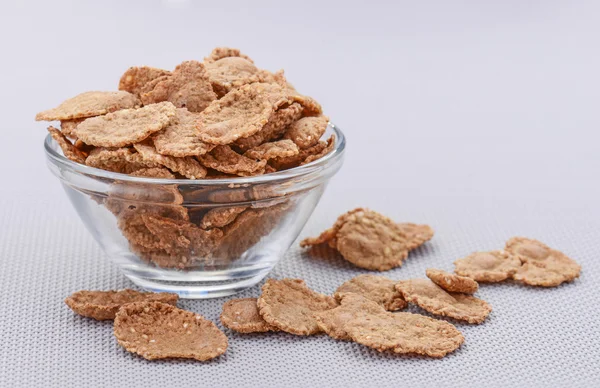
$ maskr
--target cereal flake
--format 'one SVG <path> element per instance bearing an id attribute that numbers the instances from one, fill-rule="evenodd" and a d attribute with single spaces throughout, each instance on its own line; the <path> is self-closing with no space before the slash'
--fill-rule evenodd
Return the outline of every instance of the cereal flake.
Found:
<path id="1" fill-rule="evenodd" d="M 379 351 L 392 351 L 399 354 L 419 354 L 431 357 L 440 358 L 457 349 L 464 341 L 464 337 L 455 326 L 447 322 L 430 318 L 422 315 L 405 312 L 392 313 L 387 311 L 379 304 L 360 295 L 351 293 L 343 295 L 340 306 L 328 310 L 315 313 L 315 318 L 320 328 L 333 338 L 353 341 Z"/>
<path id="2" fill-rule="evenodd" d="M 239 57 L 244 59 L 250 62 L 250 63 L 254 63 L 252 59 L 246 55 L 241 53 L 239 49 L 224 47 L 216 47 L 211 53 L 208 57 L 204 58 L 205 63 L 209 63 L 214 62 L 224 58 L 235 57 Z"/>
<path id="3" fill-rule="evenodd" d="M 65 157 L 74 162 L 82 164 L 85 164 L 86 159 L 87 155 L 78 149 L 67 139 L 63 133 L 54 127 L 48 127 L 48 131 L 52 137 L 57 143 L 60 147 Z"/>
<path id="4" fill-rule="evenodd" d="M 172 305 L 176 305 L 178 298 L 178 294 L 166 293 L 141 292 L 130 289 L 115 291 L 79 291 L 74 293 L 65 299 L 65 303 L 75 312 L 80 315 L 98 320 L 110 320 L 114 319 L 117 312 L 121 307 L 129 303 L 148 301 L 155 301 L 165 303 Z"/>
<path id="5" fill-rule="evenodd" d="M 320 294 L 308 288 L 303 280 L 295 279 L 284 279 L 280 280 L 268 279 L 262 288 L 262 293 L 257 302 L 260 314 L 267 323 L 283 331 L 298 335 L 310 335 L 315 334 L 321 331 L 313 315 L 317 312 L 327 310 L 334 308 L 337 304 L 334 298 L 326 295 Z"/>
<path id="6" fill-rule="evenodd" d="M 403 309 L 407 306 L 407 302 L 403 298 L 401 294 L 395 289 L 395 281 L 382 276 L 368 274 L 364 274 L 355 277 L 347 281 L 337 288 L 334 295 L 339 302 L 346 293 L 353 293 L 361 295 L 368 299 L 373 301 L 379 304 L 389 311 L 394 311 Z"/>
<path id="7" fill-rule="evenodd" d="M 258 68 L 251 62 L 241 57 L 226 57 L 213 62 L 206 63 L 207 73 L 213 88 L 217 95 L 221 97 L 225 95 L 233 89 L 241 86 L 247 84 L 260 81 L 259 72 Z"/>
<path id="8" fill-rule="evenodd" d="M 222 324 L 226 327 L 237 332 L 244 333 L 253 333 L 260 332 L 279 331 L 278 329 L 268 324 L 259 313 L 256 298 L 243 298 L 241 299 L 233 299 L 226 302 L 223 306 L 223 310 L 220 317 Z"/>
<path id="9" fill-rule="evenodd" d="M 197 113 L 190 112 L 184 108 L 179 108 L 176 112 L 176 119 L 168 126 L 165 129 L 154 134 L 152 138 L 157 151 L 161 154 L 175 157 L 196 156 L 202 155 L 212 150 L 216 146 L 211 144 L 203 142 L 198 138 L 199 132 L 196 128 L 196 122 L 199 117 Z"/>
<path id="10" fill-rule="evenodd" d="M 178 108 L 186 108 L 191 112 L 201 112 L 214 101 L 217 97 L 212 88 L 206 69 L 202 63 L 195 61 L 186 61 L 177 66 L 171 75 L 157 78 L 155 83 L 149 84 L 154 87 L 149 92 L 145 87 L 141 96 L 142 102 L 146 105 L 165 101 L 169 101 Z"/>
<path id="11" fill-rule="evenodd" d="M 175 107 L 169 101 L 160 103 L 149 105 L 139 109 L 126 109 L 111 113 L 104 116 L 92 117 L 79 124 L 74 130 L 75 135 L 85 143 L 99 147 L 121 147 L 142 141 L 152 134 L 166 127 L 174 120 L 176 113 Z"/>
<path id="12" fill-rule="evenodd" d="M 318 116 L 314 117 L 305 117 L 291 124 L 284 136 L 284 138 L 292 140 L 299 148 L 304 149 L 309 148 L 317 144 L 322 136 L 326 131 L 329 119 L 325 116 Z"/>
<path id="13" fill-rule="evenodd" d="M 500 282 L 513 277 L 513 276 L 521 266 L 521 262 L 518 257 L 502 250 L 482 252 L 476 252 L 464 258 L 454 261 L 455 269 L 455 273 L 459 275 L 471 278 L 478 282 Z"/>
<path id="14" fill-rule="evenodd" d="M 368 210 L 356 212 L 348 217 L 336 234 L 336 248 L 344 258 L 359 267 L 372 270 L 385 271 L 402 265 L 402 263 L 408 256 L 407 238 L 404 234 L 392 220 L 376 212 Z"/>
<path id="15" fill-rule="evenodd" d="M 84 118 L 79 118 L 81 119 L 65 120 L 61 121 L 61 127 L 60 129 L 62 133 L 66 136 L 70 138 L 76 138 L 76 136 L 74 132 L 74 130 L 77 126 L 78 125 L 86 119 Z"/>
<path id="16" fill-rule="evenodd" d="M 90 153 L 85 162 L 88 166 L 110 171 L 119 173 L 128 174 L 143 168 L 150 168 L 159 166 L 155 163 L 145 162 L 140 154 L 130 148 L 95 148 Z"/>
<path id="17" fill-rule="evenodd" d="M 566 282 L 571 281 L 580 276 L 581 267 L 578 263 L 561 252 L 551 248 L 537 240 L 521 237 L 513 237 L 506 243 L 505 250 L 517 256 L 522 263 L 522 265 L 513 276 L 514 280 L 533 286 L 554 287 Z"/>
<path id="18" fill-rule="evenodd" d="M 264 143 L 249 150 L 244 153 L 244 156 L 251 159 L 262 160 L 268 160 L 276 158 L 296 156 L 299 152 L 299 147 L 293 142 L 288 139 Z"/>
<path id="19" fill-rule="evenodd" d="M 486 302 L 473 296 L 460 293 L 449 293 L 428 279 L 413 279 L 397 282 L 396 289 L 401 292 L 405 300 L 416 305 L 433 314 L 438 315 L 445 316 L 475 324 L 483 322 L 492 310 L 491 306 Z"/>
<path id="20" fill-rule="evenodd" d="M 65 101 L 55 108 L 36 114 L 36 121 L 60 121 L 77 119 L 102 115 L 124 109 L 128 109 L 138 107 L 140 103 L 139 99 L 133 94 L 123 91 L 112 92 L 96 91 L 90 91 L 78 95 Z"/>
<path id="21" fill-rule="evenodd" d="M 205 177 L 207 173 L 207 171 L 198 161 L 191 157 L 176 157 L 163 155 L 159 154 L 153 146 L 147 144 L 139 143 L 134 145 L 134 147 L 142 157 L 145 162 L 154 163 L 165 166 L 171 170 L 185 176 L 190 179 L 199 179 Z"/>
<path id="22" fill-rule="evenodd" d="M 430 269 L 432 268 L 426 270 L 427 277 L 438 286 L 449 292 L 453 292 L 469 294 L 474 294 L 478 289 L 478 283 L 474 280 L 468 277 L 461 276 L 437 269 Z"/>
<path id="23" fill-rule="evenodd" d="M 269 118 L 268 121 L 260 131 L 249 137 L 238 139 L 235 143 L 235 145 L 244 151 L 248 150 L 269 141 L 277 139 L 283 135 L 290 124 L 302 117 L 302 106 L 297 103 L 292 103 L 290 106 L 276 110 Z"/>
<path id="24" fill-rule="evenodd" d="M 226 145 L 222 146 L 218 146 L 208 153 L 197 157 L 200 163 L 206 167 L 228 174 L 233 174 L 241 176 L 245 176 L 260 175 L 264 173 L 266 162 L 265 160 L 260 160 L 258 161 L 239 154 Z"/>
<path id="25" fill-rule="evenodd" d="M 150 82 L 160 77 L 171 75 L 169 71 L 142 65 L 141 67 L 131 67 L 124 73 L 120 79 L 118 89 L 123 90 L 136 95 L 140 95 L 143 87 Z"/>
<path id="26" fill-rule="evenodd" d="M 245 206 L 233 206 L 229 207 L 220 207 L 209 210 L 203 217 L 199 225 L 202 229 L 221 228 L 233 222 L 237 217 L 237 216 L 248 208 Z"/>
<path id="27" fill-rule="evenodd" d="M 197 125 L 200 132 L 199 136 L 202 141 L 213 144 L 224 145 L 232 143 L 241 138 L 249 137 L 260 131 L 267 122 L 276 108 L 271 101 L 270 95 L 261 84 L 251 84 L 232 91 L 219 100 L 215 101 L 201 113 Z"/>
<path id="28" fill-rule="evenodd" d="M 117 312 L 114 324 L 114 334 L 120 345 L 130 352 L 135 353 L 149 360 L 168 358 L 185 358 L 206 361 L 224 354 L 228 346 L 228 341 L 225 335 L 214 323 L 195 313 L 177 308 L 168 304 L 157 302 L 139 302 L 126 305 Z"/>

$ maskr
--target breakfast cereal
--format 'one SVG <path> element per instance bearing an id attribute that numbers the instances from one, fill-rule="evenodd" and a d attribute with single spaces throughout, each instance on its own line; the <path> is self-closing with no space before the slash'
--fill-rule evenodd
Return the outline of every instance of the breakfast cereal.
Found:
<path id="1" fill-rule="evenodd" d="M 186 358 L 206 361 L 224 354 L 228 346 L 228 341 L 225 335 L 214 323 L 195 313 L 177 308 L 168 304 L 157 302 L 140 302 L 125 305 L 117 312 L 114 324 L 114 334 L 119 344 L 128 351 L 139 355 L 149 360 L 169 358 Z"/>
<path id="2" fill-rule="evenodd" d="M 121 307 L 129 303 L 148 301 L 155 301 L 175 305 L 178 300 L 178 295 L 169 293 L 141 292 L 130 289 L 125 289 L 117 291 L 90 291 L 84 290 L 76 292 L 65 299 L 65 303 L 75 312 L 80 315 L 98 320 L 110 320 L 114 319 L 117 312 Z"/>
<path id="3" fill-rule="evenodd" d="M 440 358 L 457 349 L 464 341 L 464 337 L 455 326 L 447 322 L 430 318 L 422 315 L 403 312 L 392 313 L 387 311 L 379 304 L 360 295 L 350 293 L 344 294 L 338 307 L 315 313 L 315 318 L 320 328 L 333 338 L 353 341 L 379 351 L 391 351 L 398 354 L 419 354 L 431 357 Z"/>
<path id="4" fill-rule="evenodd" d="M 407 303 L 403 298 L 401 294 L 396 290 L 395 285 L 396 282 L 388 278 L 381 276 L 368 274 L 364 274 L 355 277 L 345 282 L 337 288 L 334 295 L 338 301 L 342 299 L 345 294 L 350 293 L 358 294 L 383 306 L 388 311 L 395 311 L 403 309 L 407 307 Z"/>
<path id="5" fill-rule="evenodd" d="M 138 109 L 125 109 L 121 110 L 101 116 L 89 118 L 78 125 L 73 131 L 76 136 L 85 143 L 99 147 L 121 147 L 130 145 L 141 141 L 145 139 L 153 133 L 157 132 L 166 127 L 172 122 L 175 117 L 176 111 L 175 107 L 169 102 L 163 102 L 155 104 L 147 105 Z"/>
<path id="6" fill-rule="evenodd" d="M 473 296 L 460 293 L 449 293 L 428 279 L 411 279 L 398 282 L 395 287 L 403 296 L 405 300 L 416 305 L 433 314 L 438 315 L 445 316 L 475 324 L 483 322 L 492 310 L 491 306 L 486 302 Z"/>
<path id="7" fill-rule="evenodd" d="M 501 250 L 484 252 L 476 252 L 464 258 L 454 261 L 455 269 L 455 273 L 462 276 L 469 277 L 478 282 L 500 282 L 512 278 L 515 273 L 521 268 L 521 262 L 516 256 Z"/>
<path id="8" fill-rule="evenodd" d="M 245 298 L 241 299 L 233 299 L 226 302 L 223 306 L 223 310 L 220 318 L 223 325 L 228 328 L 237 332 L 244 333 L 254 333 L 261 332 L 278 331 L 278 329 L 268 324 L 261 316 L 258 310 L 256 298 Z"/>
<path id="9" fill-rule="evenodd" d="M 129 109 L 139 107 L 140 103 L 139 99 L 134 95 L 125 91 L 108 92 L 102 91 L 90 91 L 78 95 L 65 101 L 55 108 L 41 112 L 36 115 L 36 120 L 41 121 L 60 121 L 91 117 L 102 115 L 124 109 Z"/>
<path id="10" fill-rule="evenodd" d="M 437 269 L 430 268 L 426 270 L 427 277 L 438 286 L 449 292 L 453 292 L 469 294 L 474 294 L 478 289 L 478 283 L 474 280 L 468 277 L 461 276 Z"/>
<path id="11" fill-rule="evenodd" d="M 284 279 L 280 280 L 268 279 L 262 288 L 262 293 L 257 302 L 260 314 L 267 323 L 281 330 L 292 334 L 301 335 L 311 335 L 319 333 L 321 331 L 313 315 L 317 312 L 334 308 L 337 304 L 334 298 L 330 296 L 318 293 L 308 288 L 304 281 L 299 279 Z"/>

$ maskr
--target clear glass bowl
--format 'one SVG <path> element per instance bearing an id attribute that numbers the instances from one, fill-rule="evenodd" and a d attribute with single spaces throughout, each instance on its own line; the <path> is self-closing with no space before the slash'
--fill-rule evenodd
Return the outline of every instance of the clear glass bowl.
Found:
<path id="1" fill-rule="evenodd" d="M 177 293 L 184 298 L 206 298 L 230 295 L 252 286 L 261 281 L 281 258 L 297 237 L 317 204 L 329 180 L 342 166 L 345 146 L 345 136 L 335 125 L 329 124 L 326 135 L 335 134 L 335 146 L 333 152 L 318 160 L 303 166 L 265 175 L 245 178 L 188 180 L 182 179 L 171 180 L 137 177 L 98 169 L 75 163 L 64 157 L 58 146 L 49 135 L 45 140 L 45 149 L 49 168 L 60 180 L 68 196 L 84 224 L 109 258 L 121 268 L 126 276 L 139 286 L 148 290 Z"/>

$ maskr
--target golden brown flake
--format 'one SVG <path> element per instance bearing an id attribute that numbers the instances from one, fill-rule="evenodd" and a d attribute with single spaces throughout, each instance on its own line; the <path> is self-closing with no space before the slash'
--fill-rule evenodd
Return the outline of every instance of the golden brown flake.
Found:
<path id="1" fill-rule="evenodd" d="M 215 61 L 206 63 L 207 73 L 213 88 L 217 95 L 221 97 L 225 95 L 233 89 L 249 83 L 257 82 L 261 80 L 258 68 L 251 62 L 246 59 L 239 57 L 227 57 Z"/>
<path id="2" fill-rule="evenodd" d="M 170 75 L 166 75 L 160 76 L 148 82 L 141 88 L 140 93 L 140 99 L 144 95 L 153 91 L 157 84 L 163 81 L 170 79 L 170 78 L 172 74 L 168 74 Z"/>
<path id="3" fill-rule="evenodd" d="M 331 228 L 324 231 L 317 237 L 312 237 L 306 238 L 300 242 L 300 247 L 305 247 L 317 245 L 333 241 L 334 243 L 330 245 L 333 248 L 335 248 L 335 241 L 337 234 L 339 230 L 344 224 L 349 217 L 356 213 L 365 211 L 365 208 L 356 208 L 345 213 L 339 216 L 335 223 Z"/>
<path id="4" fill-rule="evenodd" d="M 287 202 L 267 208 L 248 209 L 237 216 L 233 222 L 223 227 L 224 236 L 218 249 L 215 251 L 214 256 L 219 258 L 224 261 L 237 259 L 245 252 L 257 244 L 263 237 L 268 235 L 273 231 L 288 208 Z"/>
<path id="5" fill-rule="evenodd" d="M 434 230 L 428 225 L 423 224 L 405 223 L 399 223 L 397 224 L 406 236 L 409 251 L 415 249 L 419 247 L 432 238 L 434 234 Z"/>
<path id="6" fill-rule="evenodd" d="M 141 247 L 138 249 L 143 249 L 148 252 L 158 250 L 163 250 L 172 246 L 169 242 L 163 242 L 147 228 L 142 218 L 143 210 L 137 211 L 131 211 L 128 209 L 122 213 L 118 215 L 117 222 L 119 229 L 125 238 L 129 241 L 131 245 Z"/>
<path id="7" fill-rule="evenodd" d="M 468 277 L 461 276 L 437 269 L 427 269 L 426 274 L 428 278 L 440 287 L 449 292 L 453 292 L 469 294 L 474 294 L 478 289 L 478 283 L 474 280 Z"/>
<path id="8" fill-rule="evenodd" d="M 579 276 L 579 268 L 571 262 L 564 260 L 558 256 L 554 256 L 552 260 L 541 262 L 533 260 L 525 262 L 522 266 L 513 276 L 515 280 L 532 286 L 555 287 L 565 282 L 571 281 Z"/>
<path id="9" fill-rule="evenodd" d="M 126 91 L 139 96 L 143 87 L 148 83 L 160 77 L 167 76 L 171 74 L 169 71 L 161 69 L 145 66 L 139 67 L 130 67 L 122 76 L 119 82 L 118 89 Z"/>
<path id="10" fill-rule="evenodd" d="M 304 107 L 303 114 L 305 116 L 319 116 L 323 113 L 321 105 L 315 100 L 311 97 L 306 96 L 299 94 L 292 89 L 286 89 L 293 95 L 294 101 L 298 103 Z"/>
<path id="11" fill-rule="evenodd" d="M 267 160 L 284 157 L 289 157 L 297 155 L 299 152 L 298 146 L 290 140 L 281 140 L 277 141 L 264 143 L 245 152 L 243 155 L 251 159 L 262 160 Z"/>
<path id="12" fill-rule="evenodd" d="M 155 167 L 151 168 L 144 168 L 137 170 L 129 175 L 140 177 L 156 178 L 169 179 L 174 179 L 176 178 L 174 174 L 170 172 L 167 168 L 161 167 Z"/>
<path id="13" fill-rule="evenodd" d="M 140 302 L 126 305 L 118 311 L 114 324 L 114 334 L 119 344 L 129 351 L 150 360 L 168 358 L 188 358 L 203 361 L 209 360 L 224 354 L 228 346 L 227 338 L 224 333 L 220 331 L 214 323 L 195 313 L 177 308 L 170 305 L 158 302 Z"/>
<path id="14" fill-rule="evenodd" d="M 198 138 L 199 132 L 196 128 L 196 122 L 199 117 L 197 113 L 190 112 L 184 108 L 178 108 L 176 114 L 176 120 L 170 125 L 163 130 L 154 134 L 152 138 L 157 151 L 161 154 L 176 157 L 195 156 L 202 155 L 212 150 L 216 146 L 203 142 Z"/>
<path id="15" fill-rule="evenodd" d="M 102 116 L 89 118 L 77 126 L 74 130 L 75 135 L 84 142 L 88 144 L 100 147 L 121 147 L 142 141 L 153 133 L 157 132 L 166 127 L 172 122 L 176 114 L 176 109 L 169 101 L 156 104 L 148 105 L 139 109 L 125 109 Z"/>
<path id="16" fill-rule="evenodd" d="M 238 139 L 234 144 L 243 151 L 248 150 L 269 141 L 275 140 L 281 137 L 285 132 L 288 126 L 302 117 L 302 106 L 297 103 L 292 103 L 290 106 L 276 110 L 269 118 L 268 121 L 260 131 L 253 135 L 246 138 Z"/>
<path id="17" fill-rule="evenodd" d="M 65 299 L 65 303 L 75 312 L 80 315 L 100 320 L 110 320 L 114 319 L 117 312 L 121 307 L 129 303 L 149 301 L 155 301 L 165 303 L 172 305 L 176 305 L 178 298 L 178 294 L 164 293 L 141 292 L 130 289 L 115 291 L 79 291 L 74 293 Z"/>
<path id="18" fill-rule="evenodd" d="M 257 161 L 246 157 L 237 153 L 228 146 L 218 146 L 208 153 L 197 157 L 202 165 L 227 174 L 233 174 L 241 176 L 245 176 L 260 175 L 264 173 L 266 162 L 265 160 L 261 160 Z"/>
<path id="19" fill-rule="evenodd" d="M 91 153 L 91 151 L 95 149 L 95 147 L 90 145 L 85 144 L 85 143 L 80 140 L 76 140 L 74 143 L 75 148 L 76 148 L 82 152 L 87 156 Z"/>
<path id="20" fill-rule="evenodd" d="M 396 284 L 396 289 L 401 292 L 405 300 L 416 305 L 433 314 L 444 316 L 477 324 L 483 322 L 488 315 L 492 310 L 491 306 L 486 302 L 473 296 L 460 293 L 449 293 L 428 279 L 412 279 L 410 280 L 401 281 Z"/>
<path id="21" fill-rule="evenodd" d="M 268 279 L 262 288 L 262 294 L 258 299 L 257 304 L 261 315 L 267 323 L 283 331 L 298 335 L 310 335 L 315 334 L 321 331 L 313 315 L 318 312 L 334 308 L 337 304 L 334 298 L 326 295 L 320 294 L 308 288 L 303 280 L 295 279 L 284 279 L 280 280 Z"/>
<path id="22" fill-rule="evenodd" d="M 420 315 L 404 312 L 392 313 L 388 312 L 379 304 L 357 294 L 346 294 L 342 297 L 340 306 L 328 310 L 315 313 L 315 318 L 320 328 L 333 338 L 353 341 L 377 350 L 381 352 L 390 350 L 400 354 L 419 354 L 439 358 L 457 349 L 464 341 L 464 337 L 456 327 L 450 323 Z"/>
<path id="23" fill-rule="evenodd" d="M 88 166 L 106 170 L 125 174 L 129 174 L 140 169 L 145 168 L 157 167 L 158 165 L 154 163 L 145 162 L 141 156 L 134 150 L 130 148 L 119 148 L 115 149 L 97 148 L 91 151 L 85 162 Z"/>
<path id="24" fill-rule="evenodd" d="M 284 90 L 288 98 L 300 104 L 303 108 L 303 116 L 318 116 L 322 115 L 322 109 L 319 103 L 311 97 L 305 96 L 297 92 L 293 85 L 287 81 L 283 70 L 279 70 L 273 74 L 265 70 L 260 70 L 260 74 L 262 78 L 262 82 L 270 84 L 273 89 L 279 90 L 279 88 Z"/>
<path id="25" fill-rule="evenodd" d="M 253 333 L 260 332 L 279 331 L 278 329 L 268 324 L 261 316 L 258 310 L 256 298 L 245 298 L 241 299 L 234 299 L 230 300 L 223 305 L 223 310 L 220 318 L 223 325 L 228 328 L 237 332 L 244 333 Z"/>
<path id="26" fill-rule="evenodd" d="M 233 57 L 239 57 L 244 59 L 252 63 L 254 63 L 252 59 L 246 55 L 241 53 L 239 49 L 224 47 L 216 47 L 207 58 L 203 58 L 206 63 L 214 62 L 224 58 Z"/>
<path id="27" fill-rule="evenodd" d="M 322 136 L 326 131 L 329 119 L 325 116 L 319 116 L 315 117 L 305 117 L 291 124 L 284 136 L 284 138 L 292 140 L 299 148 L 304 149 L 309 148 L 317 144 Z"/>
<path id="28" fill-rule="evenodd" d="M 372 270 L 385 271 L 402 265 L 408 254 L 407 238 L 400 228 L 390 219 L 376 212 L 367 209 L 356 212 L 346 218 L 346 222 L 339 229 L 336 236 L 336 248 L 344 258 L 359 267 Z"/>
<path id="29" fill-rule="evenodd" d="M 301 164 L 305 164 L 305 162 L 308 158 L 312 156 L 319 155 L 327 148 L 328 144 L 324 141 L 320 141 L 316 145 L 307 149 L 301 149 L 297 155 L 289 157 L 281 158 L 277 158 L 269 161 L 269 164 L 277 170 L 279 171 L 288 169 L 300 166 Z M 314 156 L 311 160 L 315 160 Z"/>
<path id="30" fill-rule="evenodd" d="M 57 143 L 60 147 L 65 157 L 69 158 L 68 159 L 77 163 L 85 164 L 86 158 L 87 157 L 83 152 L 78 149 L 67 139 L 63 133 L 54 127 L 48 127 L 48 131 L 52 137 Z"/>
<path id="31" fill-rule="evenodd" d="M 506 244 L 505 250 L 517 256 L 523 265 L 517 271 L 513 276 L 514 279 L 529 285 L 547 287 L 554 287 L 566 282 L 572 281 L 580 275 L 581 267 L 578 263 L 561 252 L 551 248 L 539 241 L 522 237 L 512 237 Z"/>
<path id="32" fill-rule="evenodd" d="M 553 253 L 551 248 L 545 244 L 537 240 L 521 237 L 513 237 L 507 241 L 505 248 L 506 251 L 520 258 L 522 257 L 531 260 L 544 261 Z"/>
<path id="33" fill-rule="evenodd" d="M 156 82 L 150 83 L 154 87 L 149 92 L 145 87 L 141 96 L 142 102 L 146 105 L 165 101 L 169 101 L 178 108 L 186 108 L 191 112 L 201 112 L 214 101 L 217 97 L 212 88 L 206 69 L 202 63 L 195 61 L 186 61 L 177 66 L 170 76 L 163 76 L 156 79 Z"/>
<path id="34" fill-rule="evenodd" d="M 336 291 L 334 296 L 339 302 L 346 293 L 353 293 L 361 295 L 368 299 L 373 301 L 379 304 L 389 311 L 394 311 L 403 309 L 407 306 L 407 302 L 403 298 L 401 294 L 395 289 L 395 281 L 382 276 L 367 274 L 354 277 L 342 284 Z"/>
<path id="35" fill-rule="evenodd" d="M 86 119 L 84 118 L 79 118 L 81 119 L 65 120 L 61 121 L 61 127 L 60 129 L 62 133 L 66 136 L 70 138 L 76 138 L 76 136 L 74 132 L 74 130 L 77 126 L 78 125 Z"/>
<path id="36" fill-rule="evenodd" d="M 478 282 L 500 282 L 513 277 L 513 276 L 521 266 L 521 262 L 518 257 L 502 250 L 485 252 L 476 252 L 464 258 L 455 261 L 455 273 L 462 276 L 469 277 Z"/>
<path id="37" fill-rule="evenodd" d="M 319 236 L 315 238 L 307 238 L 301 241 L 300 246 L 304 247 L 327 243 L 330 247 L 339 251 L 345 259 L 362 268 L 384 271 L 401 265 L 403 260 L 407 257 L 408 252 L 432 237 L 434 231 L 426 225 L 420 225 L 407 223 L 397 224 L 386 217 L 369 209 L 357 208 L 344 214 L 339 217 L 333 227 L 325 231 Z"/>
<path id="38" fill-rule="evenodd" d="M 230 92 L 220 100 L 215 101 L 201 113 L 197 125 L 200 133 L 199 137 L 203 142 L 222 145 L 230 144 L 239 139 L 251 136 L 261 130 L 277 107 L 271 100 L 271 95 L 263 84 L 257 83 L 243 86 Z"/>
<path id="39" fill-rule="evenodd" d="M 146 262 L 151 263 L 161 268 L 183 270 L 194 266 L 194 262 L 191 261 L 189 257 L 183 256 L 178 252 L 174 253 L 170 253 L 165 250 L 153 248 L 149 249 L 136 244 L 130 244 L 130 249 L 142 260 Z"/>
<path id="40" fill-rule="evenodd" d="M 157 185 L 137 183 L 116 183 L 111 186 L 108 196 L 105 201 L 105 207 L 117 217 L 117 224 L 124 237 L 128 240 L 133 251 L 139 254 L 155 254 L 159 251 L 167 251 L 177 253 L 173 248 L 173 241 L 163 241 L 146 227 L 143 216 L 148 215 L 167 217 L 171 219 L 185 221 L 189 220 L 187 209 L 180 205 L 184 200 L 176 185 Z M 182 259 L 177 256 L 177 262 L 171 267 L 176 267 Z"/>
<path id="41" fill-rule="evenodd" d="M 305 160 L 300 165 L 304 165 L 320 159 L 333 151 L 335 144 L 335 135 L 331 135 L 329 139 L 327 140 L 325 148 L 319 152 L 317 153 L 308 155 Z"/>
<path id="42" fill-rule="evenodd" d="M 268 174 L 277 172 L 277 170 L 269 165 L 270 164 L 266 164 L 264 174 Z"/>
<path id="43" fill-rule="evenodd" d="M 189 222 L 185 221 L 175 220 L 158 216 L 143 214 L 142 218 L 146 227 L 164 244 L 161 248 L 170 253 L 177 253 L 188 258 L 198 258 L 202 259 L 210 254 L 217 246 L 223 236 L 223 232 L 219 229 L 204 230 Z M 181 261 L 183 266 L 190 264 L 186 261 Z"/>
<path id="44" fill-rule="evenodd" d="M 102 115 L 124 109 L 134 108 L 140 105 L 139 99 L 133 94 L 123 91 L 112 92 L 94 91 L 83 93 L 65 101 L 55 108 L 36 114 L 36 121 L 61 121 Z"/>
<path id="45" fill-rule="evenodd" d="M 169 156 L 159 154 L 155 148 L 147 144 L 140 143 L 134 144 L 134 148 L 139 152 L 145 162 L 154 163 L 165 166 L 171 170 L 185 176 L 190 179 L 200 179 L 206 176 L 207 171 L 198 161 L 191 157 L 184 157 L 180 158 Z"/>
<path id="46" fill-rule="evenodd" d="M 220 207 L 209 210 L 204 216 L 201 221 L 199 225 L 202 229 L 221 228 L 233 222 L 237 217 L 237 216 L 248 208 L 245 206 L 232 206 L 230 207 Z"/>

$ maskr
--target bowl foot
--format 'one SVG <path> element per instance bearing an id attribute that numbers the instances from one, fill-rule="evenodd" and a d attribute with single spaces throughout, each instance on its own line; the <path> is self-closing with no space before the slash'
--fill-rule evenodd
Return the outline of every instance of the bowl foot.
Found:
<path id="1" fill-rule="evenodd" d="M 225 280 L 216 282 L 214 281 L 170 281 L 144 278 L 129 274 L 125 274 L 130 280 L 138 286 L 148 291 L 176 293 L 182 298 L 187 299 L 202 299 L 224 297 L 240 292 L 257 284 L 267 275 L 267 271 L 248 278 Z"/>

